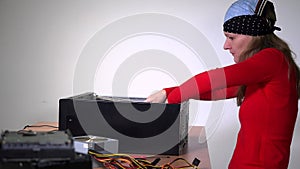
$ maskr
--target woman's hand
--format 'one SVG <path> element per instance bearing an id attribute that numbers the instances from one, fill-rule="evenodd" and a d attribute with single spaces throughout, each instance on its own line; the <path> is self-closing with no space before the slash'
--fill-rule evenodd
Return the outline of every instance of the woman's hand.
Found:
<path id="1" fill-rule="evenodd" d="M 145 102 L 156 103 L 165 103 L 166 101 L 166 92 L 165 90 L 161 90 L 159 91 L 154 93 L 147 97 L 147 100 L 146 98 Z"/>

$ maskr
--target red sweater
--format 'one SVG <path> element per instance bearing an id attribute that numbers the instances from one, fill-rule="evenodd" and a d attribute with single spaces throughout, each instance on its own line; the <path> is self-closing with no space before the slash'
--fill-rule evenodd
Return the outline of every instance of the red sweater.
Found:
<path id="1" fill-rule="evenodd" d="M 241 125 L 234 153 L 229 166 L 230 169 L 287 169 L 289 161 L 291 143 L 298 110 L 298 98 L 296 88 L 296 79 L 294 70 L 290 75 L 288 65 L 282 52 L 273 48 L 269 48 L 261 51 L 245 61 L 229 66 L 212 70 L 198 74 L 181 85 L 176 87 L 166 88 L 168 103 L 178 103 L 189 99 L 212 100 L 231 98 L 236 97 L 238 87 L 242 85 L 247 86 L 244 100 L 239 109 L 239 118 Z"/>

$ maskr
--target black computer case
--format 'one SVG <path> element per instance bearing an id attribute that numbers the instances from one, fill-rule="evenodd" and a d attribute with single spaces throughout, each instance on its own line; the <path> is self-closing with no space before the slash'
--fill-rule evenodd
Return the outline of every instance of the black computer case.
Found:
<path id="1" fill-rule="evenodd" d="M 157 154 L 180 155 L 184 153 L 188 139 L 188 117 L 189 105 L 187 101 L 180 104 L 171 104 L 149 103 L 143 102 L 143 98 L 109 97 L 111 96 L 100 96 L 92 92 L 88 92 L 77 95 L 60 99 L 59 102 L 59 130 L 64 130 L 69 129 L 74 137 L 75 136 L 92 135 L 117 139 L 119 142 L 119 153 L 144 154 Z"/>

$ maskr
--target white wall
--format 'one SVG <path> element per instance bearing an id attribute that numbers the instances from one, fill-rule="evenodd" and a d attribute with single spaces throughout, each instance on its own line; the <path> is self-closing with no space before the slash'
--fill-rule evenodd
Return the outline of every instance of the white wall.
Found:
<path id="1" fill-rule="evenodd" d="M 232 58 L 223 48 L 224 37 L 222 31 L 223 16 L 227 8 L 234 1 L 230 0 L 221 1 L 217 0 L 206 1 L 200 0 L 154 0 L 150 1 L 140 0 L 50 0 L 0 0 L 0 77 L 1 81 L 0 94 L 1 100 L 0 129 L 19 129 L 26 125 L 41 121 L 58 121 L 58 99 L 64 97 L 87 91 L 92 91 L 106 95 L 146 96 L 154 90 L 167 86 L 177 84 L 200 71 L 232 63 Z M 215 102 L 204 102 L 192 101 L 191 110 L 191 125 L 206 125 L 211 158 L 213 169 L 225 168 L 230 158 L 235 142 L 236 133 L 239 127 L 237 119 L 237 109 L 233 100 Z M 278 18 L 278 25 L 283 29 L 278 34 L 288 42 L 296 54 L 300 56 L 300 36 L 297 31 L 300 25 L 296 18 L 300 12 L 297 8 L 300 2 L 296 0 L 285 1 L 279 0 L 275 2 Z M 300 164 L 295 158 L 300 154 L 299 134 L 300 127 L 298 121 L 292 148 L 292 153 L 290 169 L 296 169 Z"/>

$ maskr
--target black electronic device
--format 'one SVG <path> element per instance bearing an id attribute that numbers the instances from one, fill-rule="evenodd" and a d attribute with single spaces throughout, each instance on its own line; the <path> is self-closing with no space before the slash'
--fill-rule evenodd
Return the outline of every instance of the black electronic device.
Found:
<path id="1" fill-rule="evenodd" d="M 46 169 L 50 169 L 54 168 L 56 169 L 68 167 L 75 168 L 84 168 L 88 169 L 92 168 L 91 160 L 89 156 L 82 154 L 76 154 L 74 148 L 72 135 L 67 131 L 36 132 L 32 131 L 21 130 L 19 131 L 4 131 L 1 136 L 0 149 L 0 169 L 39 169 L 41 168 Z"/>
<path id="2" fill-rule="evenodd" d="M 92 92 L 88 92 L 82 94 L 64 98 L 59 100 L 59 130 L 64 130 L 69 129 L 74 136 L 93 135 L 117 139 L 119 142 L 119 152 L 124 153 L 151 154 L 161 154 L 178 155 L 183 154 L 188 140 L 188 116 L 189 104 L 186 102 L 179 104 L 149 103 L 144 102 L 144 98 L 133 98 L 109 96 L 100 96 Z"/>
<path id="3" fill-rule="evenodd" d="M 74 154 L 73 158 L 69 160 L 64 159 L 64 160 L 57 158 L 59 159 L 42 159 L 34 161 L 33 160 L 23 161 L 25 160 L 19 161 L 5 161 L 5 160 L 0 162 L 0 169 L 92 169 L 92 163 L 91 158 L 89 155 L 81 154 Z"/>
<path id="4" fill-rule="evenodd" d="M 22 130 L 20 131 L 6 131 L 2 133 L 1 146 L 1 153 L 0 157 L 8 161 L 11 160 L 16 160 L 20 159 L 20 160 L 48 158 L 48 159 L 53 158 L 69 159 L 74 156 L 74 150 L 72 136 L 65 131 L 38 132 Z"/>

